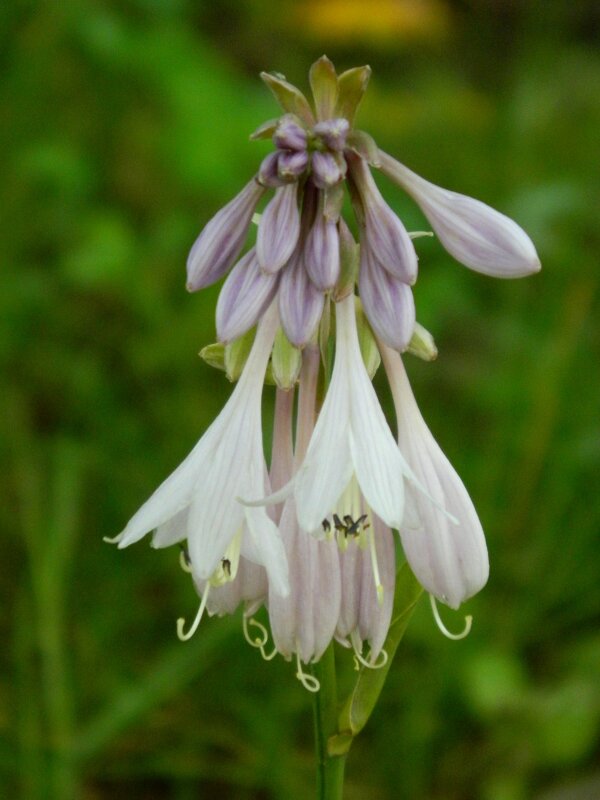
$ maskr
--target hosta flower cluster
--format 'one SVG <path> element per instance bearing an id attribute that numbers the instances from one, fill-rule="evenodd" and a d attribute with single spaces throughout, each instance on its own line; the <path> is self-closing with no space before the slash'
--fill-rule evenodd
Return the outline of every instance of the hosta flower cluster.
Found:
<path id="1" fill-rule="evenodd" d="M 218 343 L 202 351 L 208 361 L 224 368 L 237 383 L 226 406 L 186 459 L 135 514 L 116 541 L 124 548 L 153 531 L 153 547 L 182 543 L 183 565 L 191 573 L 201 600 L 196 619 L 188 629 L 179 621 L 180 638 L 192 636 L 203 614 L 227 614 L 244 604 L 244 635 L 267 659 L 267 629 L 252 617 L 264 604 L 276 653 L 297 661 L 297 675 L 310 690 L 319 687 L 302 665 L 318 660 L 334 638 L 351 649 L 362 664 L 374 668 L 386 661 L 385 642 L 393 603 L 398 541 L 415 576 L 434 599 L 455 608 L 486 584 L 489 561 L 480 522 L 463 484 L 429 432 L 411 392 L 401 355 L 407 349 L 428 360 L 436 356 L 431 336 L 416 323 L 412 288 L 419 274 L 414 239 L 381 195 L 370 170 L 374 167 L 403 188 L 420 207 L 440 242 L 455 259 L 475 271 L 498 277 L 523 277 L 540 269 L 533 243 L 516 223 L 481 202 L 431 184 L 382 151 L 368 134 L 354 128 L 354 119 L 371 73 L 367 66 L 339 74 L 324 56 L 309 71 L 314 105 L 279 74 L 261 75 L 282 109 L 282 115 L 260 126 L 251 139 L 271 138 L 273 147 L 244 189 L 208 222 L 191 249 L 187 266 L 189 291 L 196 291 L 226 276 L 215 311 Z M 264 382 L 276 385 L 272 453 L 265 458 L 261 411 Z M 395 404 L 396 432 L 391 431 L 371 381 L 382 361 Z M 343 219 L 344 199 L 349 198 L 354 218 Z"/>

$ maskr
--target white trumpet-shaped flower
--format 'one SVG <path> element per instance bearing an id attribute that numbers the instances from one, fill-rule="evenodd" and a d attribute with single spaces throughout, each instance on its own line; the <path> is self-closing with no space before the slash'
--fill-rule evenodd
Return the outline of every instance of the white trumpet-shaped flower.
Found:
<path id="1" fill-rule="evenodd" d="M 336 305 L 336 356 L 331 382 L 304 460 L 296 476 L 294 488 L 298 519 L 301 529 L 314 532 L 320 529 L 322 520 L 336 510 L 336 505 L 354 474 L 370 508 L 390 527 L 400 528 L 404 511 L 404 479 L 411 476 L 411 472 L 394 439 L 362 359 L 356 325 L 354 296 L 350 295 Z"/>
<path id="2" fill-rule="evenodd" d="M 265 373 L 278 322 L 276 308 L 272 307 L 262 319 L 251 351 L 237 386 L 220 414 L 185 460 L 161 485 L 133 517 L 117 539 L 120 548 L 127 547 L 155 529 L 154 546 L 161 547 L 186 538 L 191 567 L 196 580 L 235 578 L 240 553 L 265 566 L 273 590 L 284 596 L 289 590 L 286 556 L 277 527 L 263 508 L 252 508 L 241 505 L 238 497 L 265 493 L 268 488 L 263 451 L 261 412 L 261 398 Z"/>
<path id="3" fill-rule="evenodd" d="M 437 505 L 409 486 L 407 494 L 410 510 L 405 525 L 399 529 L 406 558 L 419 582 L 435 597 L 454 609 L 485 586 L 489 572 L 488 556 L 483 530 L 472 502 L 460 478 L 436 442 L 420 413 L 409 383 L 400 354 L 381 344 L 382 359 L 389 379 L 397 415 L 398 443 L 417 479 Z M 457 518 L 457 524 L 452 524 L 444 513 L 440 511 L 440 505 Z"/>

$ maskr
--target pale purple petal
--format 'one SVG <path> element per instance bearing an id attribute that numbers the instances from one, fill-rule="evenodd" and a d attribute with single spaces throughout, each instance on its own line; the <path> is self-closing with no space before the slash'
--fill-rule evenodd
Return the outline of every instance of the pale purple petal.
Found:
<path id="1" fill-rule="evenodd" d="M 306 149 L 307 143 L 307 134 L 305 129 L 290 115 L 286 115 L 281 118 L 277 127 L 273 135 L 273 142 L 278 149 L 285 150 L 290 150 L 301 151 Z"/>
<path id="2" fill-rule="evenodd" d="M 296 253 L 282 274 L 278 297 L 281 323 L 285 333 L 290 342 L 297 347 L 302 347 L 307 344 L 317 327 L 322 315 L 324 303 L 324 294 L 316 288 L 309 278 L 301 254 Z"/>
<path id="3" fill-rule="evenodd" d="M 308 164 L 308 155 L 306 151 L 301 151 L 297 152 L 292 151 L 288 152 L 283 152 L 279 155 L 278 164 L 278 175 L 281 180 L 288 181 L 297 180 L 304 172 Z"/>
<path id="4" fill-rule="evenodd" d="M 245 242 L 254 211 L 265 189 L 253 178 L 240 193 L 214 216 L 207 224 L 194 243 L 187 260 L 187 287 L 189 291 L 195 291 L 205 287 L 219 280 L 235 262 Z"/>
<path id="5" fill-rule="evenodd" d="M 523 277 L 537 272 L 542 268 L 534 246 L 528 235 L 511 219 L 476 199 L 441 188 L 423 179 L 388 155 L 380 151 L 382 172 L 399 185 L 418 203 L 446 250 L 457 260 L 471 269 L 494 277 L 507 278 Z"/>
<path id="6" fill-rule="evenodd" d="M 336 544 L 332 541 L 318 541 L 298 527 L 294 502 L 291 497 L 284 507 L 280 527 L 290 569 L 290 592 L 288 597 L 282 598 L 269 590 L 269 618 L 274 641 L 279 652 L 287 658 L 296 652 L 305 663 L 319 659 L 331 641 L 339 615 L 341 594 L 339 564 Z"/>
<path id="7" fill-rule="evenodd" d="M 332 153 L 315 151 L 312 155 L 312 178 L 315 184 L 319 188 L 324 189 L 339 183 L 345 176 L 345 161 L 342 156 L 335 157 Z"/>
<path id="8" fill-rule="evenodd" d="M 219 295 L 216 312 L 217 337 L 222 342 L 230 342 L 242 335 L 254 325 L 267 309 L 276 293 L 280 274 L 273 275 L 264 273 L 259 267 L 254 248 L 251 249 L 232 270 L 224 284 Z"/>
<path id="9" fill-rule="evenodd" d="M 328 120 L 319 122 L 313 127 L 313 133 L 330 149 L 336 151 L 343 151 L 346 145 L 346 138 L 350 128 L 348 120 L 341 118 Z"/>
<path id="10" fill-rule="evenodd" d="M 367 243 L 373 258 L 395 278 L 411 285 L 416 281 L 418 269 L 418 259 L 412 242 L 402 222 L 383 199 L 364 159 L 354 158 L 351 162 L 352 175 L 359 190 L 364 210 L 366 230 L 362 232 L 363 248 Z"/>
<path id="11" fill-rule="evenodd" d="M 359 276 L 359 291 L 364 310 L 371 326 L 378 337 L 391 347 L 404 352 L 410 341 L 415 323 L 415 307 L 411 288 L 405 283 L 395 278 L 386 270 L 382 269 L 378 263 L 373 259 L 367 244 L 361 246 L 361 262 Z"/>
<path id="12" fill-rule="evenodd" d="M 330 291 L 335 285 L 338 279 L 340 271 L 340 244 L 339 235 L 336 223 L 325 218 L 323 214 L 317 213 L 316 218 L 308 235 L 304 252 L 304 259 L 305 267 L 312 282 L 316 288 L 323 292 Z"/>
<path id="13" fill-rule="evenodd" d="M 387 638 L 393 609 L 396 571 L 395 546 L 392 530 L 382 522 L 376 515 L 372 515 L 373 534 L 375 538 L 375 542 L 380 580 L 383 587 L 383 598 L 380 605 L 375 584 L 371 559 L 367 551 L 363 552 L 359 632 L 361 640 L 368 642 L 371 648 L 370 659 L 375 662 Z"/>
<path id="14" fill-rule="evenodd" d="M 258 229 L 256 251 L 260 267 L 264 272 L 275 273 L 288 262 L 296 246 L 300 230 L 300 218 L 297 199 L 298 183 L 293 183 L 276 190 L 274 198 L 270 201 L 261 217 Z"/>
<path id="15" fill-rule="evenodd" d="M 259 183 L 267 187 L 275 188 L 283 186 L 285 182 L 279 176 L 278 172 L 280 152 L 276 151 L 268 154 L 261 163 L 258 174 L 258 179 Z"/>

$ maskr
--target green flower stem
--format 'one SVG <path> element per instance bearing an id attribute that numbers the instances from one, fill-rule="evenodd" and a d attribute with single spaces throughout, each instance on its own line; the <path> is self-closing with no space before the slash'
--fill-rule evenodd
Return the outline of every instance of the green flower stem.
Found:
<path id="1" fill-rule="evenodd" d="M 328 751 L 328 741 L 337 731 L 338 713 L 337 690 L 334 647 L 330 645 L 320 661 L 312 667 L 312 674 L 320 682 L 320 691 L 313 693 L 313 709 L 316 753 L 317 761 L 317 800 L 340 800 L 343 796 L 344 774 L 346 755 L 330 755 Z"/>

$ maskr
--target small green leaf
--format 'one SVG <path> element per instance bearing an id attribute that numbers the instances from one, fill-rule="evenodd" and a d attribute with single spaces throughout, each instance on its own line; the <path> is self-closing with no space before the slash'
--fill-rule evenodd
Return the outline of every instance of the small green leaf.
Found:
<path id="1" fill-rule="evenodd" d="M 221 343 L 214 343 L 204 347 L 199 353 L 199 356 L 210 366 L 225 371 L 225 345 Z"/>
<path id="2" fill-rule="evenodd" d="M 335 302 L 339 302 L 354 291 L 354 287 L 358 273 L 360 253 L 359 245 L 355 241 L 348 227 L 342 218 L 340 218 L 339 226 L 340 244 L 340 275 L 332 296 Z"/>
<path id="3" fill-rule="evenodd" d="M 373 670 L 362 667 L 358 675 L 354 688 L 343 705 L 338 724 L 339 733 L 330 738 L 328 744 L 328 752 L 339 755 L 348 750 L 353 738 L 364 728 L 375 706 L 384 685 L 390 666 L 423 590 L 406 563 L 399 568 L 397 575 L 392 620 L 384 648 L 388 655 L 387 663 L 382 668 Z"/>
<path id="4" fill-rule="evenodd" d="M 302 354 L 300 350 L 289 342 L 282 328 L 279 328 L 276 335 L 273 348 L 271 362 L 273 378 L 277 386 L 281 389 L 288 391 L 295 385 L 298 379 L 302 365 Z"/>
<path id="5" fill-rule="evenodd" d="M 344 200 L 344 184 L 341 182 L 333 186 L 329 187 L 322 191 L 323 199 L 323 214 L 327 220 L 337 222 L 340 216 Z"/>
<path id="6" fill-rule="evenodd" d="M 378 168 L 381 164 L 379 156 L 379 150 L 375 141 L 370 135 L 364 131 L 358 130 L 353 130 L 348 134 L 347 141 L 347 147 L 365 160 L 372 166 Z"/>
<path id="7" fill-rule="evenodd" d="M 364 363 L 370 378 L 373 378 L 382 361 L 375 337 L 364 313 L 361 300 L 357 297 L 355 299 L 355 310 L 359 342 L 360 348 Z"/>
<path id="8" fill-rule="evenodd" d="M 315 120 L 309 104 L 303 93 L 296 87 L 289 83 L 280 76 L 273 73 L 262 72 L 261 77 L 273 94 L 276 100 L 284 111 L 297 115 L 302 120 L 309 126 L 314 125 Z"/>
<path id="9" fill-rule="evenodd" d="M 416 321 L 411 339 L 408 345 L 407 351 L 422 360 L 430 362 L 436 359 L 438 355 L 438 351 L 431 333 Z"/>
<path id="10" fill-rule="evenodd" d="M 250 140 L 268 139 L 272 137 L 279 123 L 279 118 L 268 120 L 261 124 L 250 136 Z"/>
<path id="11" fill-rule="evenodd" d="M 364 66 L 350 69 L 341 74 L 338 79 L 338 99 L 336 104 L 335 115 L 346 119 L 352 124 L 354 120 L 357 110 L 368 85 L 372 69 L 368 66 Z"/>
<path id="12" fill-rule="evenodd" d="M 314 99 L 317 116 L 318 120 L 327 120 L 332 118 L 335 110 L 338 93 L 338 85 L 336 72 L 333 63 L 324 55 L 311 66 L 309 76 L 310 83 Z"/>
<path id="13" fill-rule="evenodd" d="M 249 354 L 254 340 L 255 330 L 253 329 L 226 346 L 224 360 L 225 369 L 228 379 L 232 382 L 238 381 Z"/>

